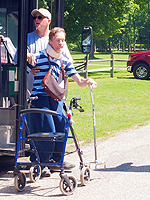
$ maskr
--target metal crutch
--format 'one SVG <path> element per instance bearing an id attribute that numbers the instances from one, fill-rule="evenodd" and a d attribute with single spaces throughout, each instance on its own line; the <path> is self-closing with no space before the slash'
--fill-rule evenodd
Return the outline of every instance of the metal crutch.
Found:
<path id="1" fill-rule="evenodd" d="M 92 104 L 93 114 L 93 126 L 94 140 L 94 147 L 95 157 L 95 161 L 89 163 L 95 163 L 95 169 L 97 168 L 97 164 L 98 165 L 104 164 L 104 168 L 106 168 L 106 163 L 103 161 L 98 162 L 97 159 L 97 153 L 96 138 L 96 130 L 95 115 L 95 111 L 94 100 L 92 90 L 92 84 L 90 87 L 90 92 Z"/>

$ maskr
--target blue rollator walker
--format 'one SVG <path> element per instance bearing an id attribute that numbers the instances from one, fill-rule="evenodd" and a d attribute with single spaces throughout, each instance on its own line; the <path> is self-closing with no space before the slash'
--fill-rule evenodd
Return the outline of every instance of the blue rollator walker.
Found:
<path id="1" fill-rule="evenodd" d="M 81 100 L 81 98 L 79 97 L 75 97 L 71 99 L 69 108 L 65 103 L 64 106 L 64 114 L 62 115 L 54 111 L 42 109 L 30 108 L 21 110 L 19 114 L 20 114 L 21 118 L 22 118 L 20 126 L 20 134 L 17 147 L 15 159 L 14 181 L 14 185 L 17 191 L 21 191 L 25 188 L 26 182 L 26 177 L 25 173 L 21 172 L 20 169 L 21 166 L 30 166 L 29 175 L 30 180 L 31 182 L 35 182 L 40 178 L 41 174 L 41 166 L 46 166 L 50 168 L 55 166 L 59 166 L 59 167 L 56 171 L 60 171 L 60 178 L 61 178 L 59 186 L 61 191 L 64 195 L 69 195 L 73 194 L 77 186 L 77 181 L 75 177 L 73 176 L 68 176 L 64 170 L 63 161 L 64 161 L 64 157 L 66 154 L 65 152 L 67 140 L 69 138 L 73 138 L 75 145 L 80 161 L 80 178 L 81 184 L 85 186 L 89 181 L 90 179 L 90 171 L 88 167 L 83 163 L 82 154 L 78 145 L 72 125 L 72 113 L 71 109 L 73 108 L 77 109 L 81 112 L 85 111 L 77 104 L 77 100 Z M 30 134 L 30 131 L 27 125 L 26 116 L 27 113 L 40 113 L 49 114 L 55 116 L 60 116 L 65 119 L 66 123 L 65 132 L 54 132 L 56 133 L 50 132 L 42 132 L 38 133 Z M 40 160 L 34 141 L 45 141 L 43 140 L 60 142 L 64 142 L 62 154 L 61 161 L 60 163 L 41 163 Z M 20 147 L 22 139 L 31 144 L 30 151 L 31 152 L 33 152 L 36 156 L 36 162 L 18 162 L 18 157 L 22 150 L 20 151 Z M 26 138 L 21 135 L 23 135 L 24 128 L 26 128 L 27 134 Z M 30 107 L 30 106 L 32 99 L 30 99 L 28 107 Z M 72 136 L 69 136 L 69 129 L 70 129 Z"/>

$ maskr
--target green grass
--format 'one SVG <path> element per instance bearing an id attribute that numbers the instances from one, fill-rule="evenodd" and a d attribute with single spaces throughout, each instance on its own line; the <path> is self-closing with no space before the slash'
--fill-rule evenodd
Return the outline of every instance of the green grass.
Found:
<path id="1" fill-rule="evenodd" d="M 102 138 L 104 139 L 114 135 L 119 131 L 126 130 L 133 127 L 143 125 L 150 121 L 150 80 L 140 80 L 134 79 L 132 74 L 131 74 L 126 71 L 115 71 L 114 78 L 110 78 L 110 72 L 107 71 L 105 72 L 89 73 L 89 77 L 93 77 L 98 84 L 97 88 L 93 90 L 94 101 L 95 105 L 96 131 L 97 138 Z M 73 118 L 75 122 L 73 125 L 75 129 L 78 139 L 82 141 L 88 142 L 93 139 L 93 125 L 92 104 L 90 96 L 90 90 L 88 87 L 82 88 L 78 87 L 76 83 L 70 81 L 69 86 L 69 90 L 67 100 L 67 104 L 71 98 L 75 96 L 80 96 L 82 100 L 78 102 L 86 112 L 82 113 L 74 109 L 74 116 Z M 103 53 L 101 56 L 105 56 Z M 106 53 L 106 58 L 108 55 Z M 124 56 L 129 56 L 125 54 Z"/>

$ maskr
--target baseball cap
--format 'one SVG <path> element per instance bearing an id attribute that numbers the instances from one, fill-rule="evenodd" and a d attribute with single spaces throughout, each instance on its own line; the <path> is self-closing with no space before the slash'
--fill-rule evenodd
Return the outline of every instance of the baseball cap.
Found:
<path id="1" fill-rule="evenodd" d="M 51 20 L 51 14 L 47 9 L 41 8 L 39 9 L 34 9 L 31 13 L 32 16 L 35 16 L 37 12 L 38 13 L 39 13 L 45 17 L 46 17 Z"/>

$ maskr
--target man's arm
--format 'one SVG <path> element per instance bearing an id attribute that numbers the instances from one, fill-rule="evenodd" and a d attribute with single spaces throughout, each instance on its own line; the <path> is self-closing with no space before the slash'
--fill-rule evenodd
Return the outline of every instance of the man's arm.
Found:
<path id="1" fill-rule="evenodd" d="M 88 79 L 83 78 L 78 74 L 76 74 L 72 76 L 73 80 L 81 87 L 85 87 L 86 86 L 90 87 L 91 84 L 93 89 L 97 87 L 97 83 L 91 78 L 86 78 Z"/>
<path id="2" fill-rule="evenodd" d="M 28 63 L 33 66 L 34 65 L 36 64 L 36 59 L 34 54 L 28 53 L 27 54 Z M 35 76 L 36 75 L 37 75 L 40 71 L 38 67 L 33 67 L 30 72 L 31 73 Z"/>
<path id="3" fill-rule="evenodd" d="M 34 55 L 35 54 L 29 53 L 27 53 L 27 57 L 28 61 L 29 64 L 34 65 L 36 63 L 36 59 Z"/>

